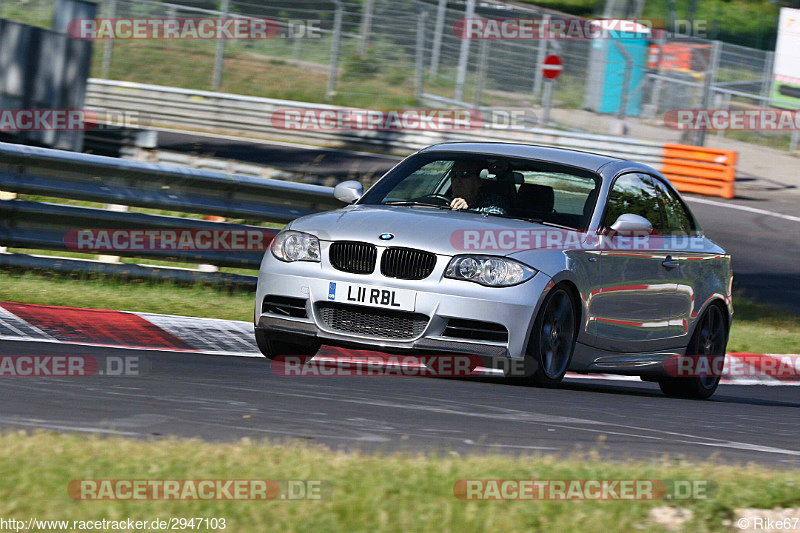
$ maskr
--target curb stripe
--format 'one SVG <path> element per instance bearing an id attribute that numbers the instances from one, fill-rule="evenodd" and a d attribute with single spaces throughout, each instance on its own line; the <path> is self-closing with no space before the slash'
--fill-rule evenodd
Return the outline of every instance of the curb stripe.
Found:
<path id="1" fill-rule="evenodd" d="M 243 357 L 261 357 L 253 336 L 253 326 L 251 322 L 181 316 L 28 304 L 12 302 L 0 302 L 0 339 L 61 343 L 136 349 L 146 349 L 185 352 L 192 352 Z M 721 384 L 744 385 L 800 386 L 800 378 L 778 378 L 767 376 L 737 377 L 723 376 Z M 740 353 L 727 353 L 730 358 L 745 359 L 754 372 L 775 364 L 770 361 L 788 355 Z M 355 356 L 359 354 L 385 355 L 381 352 L 365 350 L 348 350 L 324 345 L 317 356 L 323 362 L 337 362 L 335 355 Z M 568 372 L 566 378 L 629 381 L 638 381 L 639 377 L 608 374 L 579 374 Z M 481 376 L 497 376 L 499 372 L 481 368 Z"/>

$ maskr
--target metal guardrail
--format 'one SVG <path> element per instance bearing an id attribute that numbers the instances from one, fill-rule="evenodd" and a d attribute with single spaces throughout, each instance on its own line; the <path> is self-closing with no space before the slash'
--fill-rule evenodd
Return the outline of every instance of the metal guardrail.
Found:
<path id="1" fill-rule="evenodd" d="M 149 163 L 11 144 L 0 143 L 0 190 L 24 194 L 31 194 L 183 212 L 276 222 L 287 222 L 304 215 L 339 206 L 330 187 L 273 180 L 159 163 Z"/>
<path id="2" fill-rule="evenodd" d="M 431 144 L 448 141 L 497 142 L 515 142 L 589 151 L 623 159 L 632 159 L 649 164 L 667 174 L 679 190 L 733 198 L 733 182 L 735 178 L 735 153 L 729 150 L 724 153 L 703 147 L 683 146 L 677 159 L 674 153 L 675 145 L 614 136 L 568 132 L 546 128 L 506 129 L 487 127 L 459 132 L 437 131 L 316 131 L 279 129 L 272 125 L 271 118 L 275 111 L 288 109 L 343 109 L 334 106 L 132 83 L 93 79 L 89 83 L 87 99 L 91 105 L 114 112 L 126 109 L 136 109 L 149 115 L 155 125 L 259 136 L 265 138 L 320 143 L 351 148 L 355 146 L 405 155 Z M 459 106 L 458 102 L 443 98 L 435 99 L 450 106 Z M 717 173 L 724 176 L 724 184 L 717 183 Z M 486 114 L 490 109 L 478 108 Z"/>
<path id="3" fill-rule="evenodd" d="M 402 155 L 408 154 L 435 143 L 450 141 L 514 141 L 546 146 L 588 150 L 606 155 L 652 163 L 660 162 L 662 148 L 660 143 L 612 136 L 577 133 L 545 128 L 532 128 L 524 130 L 485 128 L 462 132 L 430 131 L 303 131 L 280 129 L 273 126 L 270 120 L 273 112 L 282 109 L 343 109 L 337 106 L 177 88 L 100 79 L 90 79 L 87 90 L 87 107 L 117 112 L 135 110 L 148 117 L 152 126 L 226 133 L 299 142 L 314 142 L 340 147 L 358 147 Z"/>
<path id="4" fill-rule="evenodd" d="M 114 211 L 110 210 L 21 200 L 0 200 L 0 242 L 3 246 L 34 249 L 67 250 L 71 248 L 66 242 L 68 230 L 157 230 L 161 229 L 212 230 L 266 230 L 256 226 L 214 222 L 180 217 Z M 112 251 L 114 255 L 158 259 L 172 259 L 186 263 L 197 263 L 228 267 L 257 269 L 264 251 L 182 250 L 132 250 L 120 249 Z M 270 229 L 266 234 L 275 234 Z"/>
<path id="5" fill-rule="evenodd" d="M 167 164 L 156 164 L 5 143 L 0 143 L 0 191 L 86 201 L 116 204 L 232 218 L 283 223 L 307 214 L 340 206 L 330 187 L 237 175 Z M 111 229 L 266 230 L 257 226 L 208 221 L 188 218 L 13 199 L 0 200 L 0 246 L 48 250 L 71 251 L 65 237 L 70 230 L 89 229 Z M 214 274 L 159 267 L 149 269 L 132 265 L 111 266 L 93 261 L 0 253 L 0 265 L 34 268 L 47 264 L 54 269 L 94 272 L 116 272 L 122 275 L 205 281 L 212 279 L 224 284 L 253 285 L 254 277 L 218 273 Z M 114 255 L 173 260 L 226 267 L 258 269 L 263 251 L 162 250 L 115 250 Z"/>

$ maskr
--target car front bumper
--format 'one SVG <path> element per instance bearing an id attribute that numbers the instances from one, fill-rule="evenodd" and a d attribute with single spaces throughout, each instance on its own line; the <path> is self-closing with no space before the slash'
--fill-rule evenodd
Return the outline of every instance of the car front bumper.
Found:
<path id="1" fill-rule="evenodd" d="M 322 263 L 299 262 L 287 263 L 278 260 L 267 252 L 260 268 L 255 309 L 255 326 L 273 332 L 290 335 L 296 340 L 319 341 L 323 343 L 392 351 L 447 352 L 472 355 L 488 358 L 523 358 L 533 320 L 551 279 L 540 271 L 524 284 L 504 288 L 486 287 L 469 282 L 444 278 L 443 273 L 450 258 L 446 256 L 438 256 L 436 267 L 431 275 L 423 280 L 405 280 L 386 277 L 377 272 L 367 275 L 350 274 L 336 270 L 323 258 Z M 385 288 L 417 291 L 414 313 L 425 315 L 428 319 L 422 333 L 412 338 L 396 339 L 365 335 L 333 329 L 322 320 L 319 304 L 327 302 L 330 282 L 354 283 Z M 489 322 L 504 326 L 508 332 L 507 342 L 468 339 L 443 335 L 448 320 L 453 318 Z M 305 299 L 307 316 L 303 318 L 262 312 L 262 303 L 267 295 Z M 359 306 L 347 306 L 367 310 L 372 309 Z"/>

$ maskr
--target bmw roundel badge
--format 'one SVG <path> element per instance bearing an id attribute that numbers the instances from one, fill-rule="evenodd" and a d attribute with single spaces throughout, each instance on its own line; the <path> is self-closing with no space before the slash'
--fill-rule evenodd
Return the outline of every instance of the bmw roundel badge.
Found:
<path id="1" fill-rule="evenodd" d="M 384 240 L 390 240 L 394 238 L 394 235 L 390 233 L 384 233 L 379 236 L 379 239 Z"/>

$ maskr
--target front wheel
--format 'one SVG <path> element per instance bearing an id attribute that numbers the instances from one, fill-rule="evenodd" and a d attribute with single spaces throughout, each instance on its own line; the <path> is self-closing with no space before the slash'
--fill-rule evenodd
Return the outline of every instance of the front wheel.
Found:
<path id="1" fill-rule="evenodd" d="M 536 318 L 525 358 L 525 383 L 541 387 L 556 387 L 562 380 L 568 368 L 575 347 L 577 314 L 573 300 L 567 289 L 562 286 L 555 286 L 547 296 Z"/>
<path id="2" fill-rule="evenodd" d="M 721 307 L 715 304 L 710 306 L 702 316 L 691 339 L 686 351 L 686 356 L 694 356 L 709 357 L 707 368 L 713 369 L 722 368 L 722 364 L 717 364 L 714 360 L 720 358 L 724 361 L 727 343 L 727 330 Z M 686 377 L 672 377 L 659 379 L 659 386 L 664 394 L 671 397 L 698 399 L 707 399 L 713 395 L 719 385 L 720 376 L 713 373 L 709 375 Z"/>
<path id="3" fill-rule="evenodd" d="M 272 334 L 261 328 L 255 328 L 254 331 L 257 345 L 262 354 L 267 358 L 272 360 L 279 356 L 293 355 L 312 356 L 316 354 L 319 349 L 319 343 L 308 344 L 301 341 L 298 343 L 286 342 L 284 334 L 284 341 L 277 341 Z"/>

